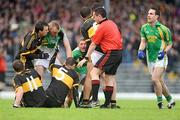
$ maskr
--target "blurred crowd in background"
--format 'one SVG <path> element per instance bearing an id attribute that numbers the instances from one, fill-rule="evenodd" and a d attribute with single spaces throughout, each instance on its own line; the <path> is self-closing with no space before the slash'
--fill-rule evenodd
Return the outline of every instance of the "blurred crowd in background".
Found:
<path id="1" fill-rule="evenodd" d="M 91 7 L 94 2 L 99 2 L 103 3 L 103 0 L 41 0 L 1 0 L 0 3 L 0 53 L 0 59 L 5 58 L 5 62 L 11 63 L 14 57 L 17 53 L 20 42 L 23 40 L 24 36 L 27 32 L 32 30 L 35 23 L 40 20 L 48 22 L 52 20 L 58 20 L 60 24 L 65 30 L 68 36 L 72 50 L 77 46 L 77 41 L 81 39 L 81 36 L 79 30 L 82 20 L 79 14 L 80 8 L 83 6 L 87 6 Z M 178 73 L 179 67 L 177 67 L 179 63 L 180 49 L 180 0 L 110 0 L 110 7 L 109 18 L 115 21 L 119 27 L 122 33 L 124 40 L 124 55 L 123 62 L 133 64 L 137 61 L 137 52 L 140 41 L 140 28 L 142 24 L 146 23 L 146 19 L 147 11 L 149 7 L 155 5 L 159 5 L 161 10 L 162 14 L 160 21 L 164 24 L 169 27 L 172 33 L 173 37 L 173 49 L 168 53 L 169 57 L 169 61 L 168 72 Z M 0 67 L 2 65 L 4 63 L 0 62 Z"/>

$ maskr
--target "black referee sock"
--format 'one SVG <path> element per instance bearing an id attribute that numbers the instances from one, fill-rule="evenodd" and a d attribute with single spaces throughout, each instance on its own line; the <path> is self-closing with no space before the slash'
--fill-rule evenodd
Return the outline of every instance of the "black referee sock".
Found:
<path id="1" fill-rule="evenodd" d="M 98 80 L 92 80 L 92 99 L 93 101 L 97 101 L 98 99 L 98 93 L 100 85 L 100 81 Z"/>
<path id="2" fill-rule="evenodd" d="M 105 101 L 104 105 L 106 105 L 106 106 L 110 104 L 113 91 L 113 86 L 105 86 L 107 87 L 103 90 L 104 92 L 105 97 Z"/>

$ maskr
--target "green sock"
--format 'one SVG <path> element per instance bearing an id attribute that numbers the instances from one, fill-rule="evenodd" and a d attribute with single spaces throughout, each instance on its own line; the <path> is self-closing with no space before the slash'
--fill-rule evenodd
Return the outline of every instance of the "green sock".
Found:
<path id="1" fill-rule="evenodd" d="M 157 96 L 157 102 L 159 103 L 163 101 L 162 96 Z"/>
<path id="2" fill-rule="evenodd" d="M 164 97 L 166 98 L 166 99 L 169 103 L 172 98 L 170 95 L 169 95 Z"/>

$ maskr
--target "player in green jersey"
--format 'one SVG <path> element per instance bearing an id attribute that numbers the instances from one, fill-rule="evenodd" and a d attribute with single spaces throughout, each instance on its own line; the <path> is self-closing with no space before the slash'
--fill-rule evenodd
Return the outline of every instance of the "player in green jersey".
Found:
<path id="1" fill-rule="evenodd" d="M 49 61 L 53 54 L 54 54 L 55 48 L 56 45 L 60 45 L 63 44 L 66 50 L 66 53 L 67 57 L 71 57 L 72 55 L 72 53 L 69 41 L 68 40 L 67 36 L 64 30 L 61 28 L 60 27 L 57 21 L 51 21 L 49 24 L 49 32 L 45 37 L 42 42 L 42 45 L 40 49 L 45 52 L 49 54 L 50 57 L 47 59 L 37 59 L 35 62 L 36 69 L 42 78 L 43 81 L 43 77 L 44 71 L 48 68 L 49 64 Z M 58 53 L 57 58 L 55 63 L 61 65 L 62 63 L 60 56 L 60 53 Z"/>
<path id="2" fill-rule="evenodd" d="M 75 48 L 72 53 L 73 53 L 73 57 L 76 61 L 77 63 L 83 59 L 85 55 L 86 45 L 86 41 L 82 40 L 80 40 L 78 45 L 79 46 Z M 87 63 L 85 63 L 85 65 L 84 63 L 82 67 L 76 67 L 75 69 L 79 74 L 81 79 L 79 80 L 81 80 L 86 76 L 87 70 Z"/>
<path id="3" fill-rule="evenodd" d="M 77 47 L 72 51 L 73 55 L 73 57 L 76 61 L 77 63 L 83 59 L 85 55 L 86 51 L 86 41 L 83 40 L 85 39 L 81 39 L 78 44 L 78 47 Z M 81 83 L 84 88 L 84 82 L 86 78 L 87 70 L 87 62 L 85 63 L 80 67 L 76 67 L 75 70 L 77 73 L 78 71 L 80 81 L 80 85 Z M 83 90 L 80 97 L 80 101 L 78 102 L 82 102 L 83 96 Z"/>
<path id="4" fill-rule="evenodd" d="M 146 56 L 147 60 L 148 66 L 150 72 L 154 87 L 157 98 L 157 102 L 159 109 L 160 109 L 164 108 L 162 96 L 163 94 L 168 102 L 168 106 L 167 106 L 170 110 L 173 106 L 174 108 L 175 103 L 171 95 L 170 94 L 168 89 L 164 82 L 163 77 L 163 75 L 167 66 L 168 62 L 167 52 L 172 48 L 172 38 L 170 30 L 165 26 L 158 21 L 159 16 L 160 18 L 160 13 L 159 9 L 155 8 L 151 8 L 148 12 L 147 17 L 147 23 L 141 26 L 141 42 L 139 47 L 138 56 L 139 59 L 144 59 Z M 144 51 L 146 47 L 146 55 Z"/>

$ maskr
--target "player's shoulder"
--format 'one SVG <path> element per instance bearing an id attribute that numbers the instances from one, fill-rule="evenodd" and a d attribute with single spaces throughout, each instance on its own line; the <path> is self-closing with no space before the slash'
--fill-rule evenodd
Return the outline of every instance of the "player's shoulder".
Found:
<path id="1" fill-rule="evenodd" d="M 166 26 L 162 24 L 160 24 L 160 26 L 163 30 L 168 31 L 169 31 L 169 28 Z"/>
<path id="2" fill-rule="evenodd" d="M 96 21 L 91 18 L 90 18 L 86 20 L 85 20 L 81 27 L 84 28 L 91 26 L 93 26 L 93 25 L 95 22 Z"/>
<path id="3" fill-rule="evenodd" d="M 73 54 L 77 54 L 80 50 L 79 47 L 76 47 L 73 51 L 72 50 Z"/>
<path id="4" fill-rule="evenodd" d="M 22 81 L 24 79 L 24 75 L 20 73 L 21 74 L 17 74 L 11 79 L 14 81 Z"/>
<path id="5" fill-rule="evenodd" d="M 21 76 L 20 74 L 16 74 L 13 78 L 13 80 L 16 80 L 22 77 Z"/>
<path id="6" fill-rule="evenodd" d="M 78 74 L 75 70 L 71 70 L 71 73 L 74 78 L 78 78 Z"/>
<path id="7" fill-rule="evenodd" d="M 75 77 L 77 73 L 76 72 L 74 69 L 70 69 L 65 66 L 63 66 L 68 72 L 69 75 L 73 77 Z"/>
<path id="8" fill-rule="evenodd" d="M 31 32 L 28 33 L 30 34 L 26 34 L 30 37 L 31 40 L 37 39 L 35 38 L 38 38 L 38 34 L 34 31 L 31 31 Z"/>
<path id="9" fill-rule="evenodd" d="M 84 21 L 84 24 L 92 23 L 92 24 L 96 21 L 92 18 L 88 18 L 88 19 Z"/>
<path id="10" fill-rule="evenodd" d="M 146 23 L 142 25 L 141 28 L 144 28 L 149 26 L 149 23 Z"/>

